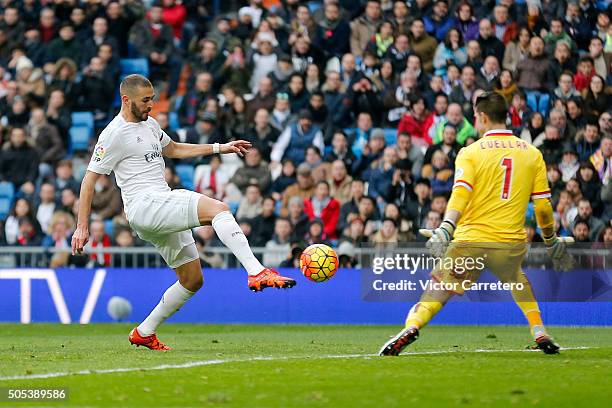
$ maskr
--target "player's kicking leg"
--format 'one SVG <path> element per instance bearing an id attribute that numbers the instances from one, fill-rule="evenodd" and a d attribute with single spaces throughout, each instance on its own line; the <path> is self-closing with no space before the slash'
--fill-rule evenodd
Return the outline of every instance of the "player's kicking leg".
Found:
<path id="1" fill-rule="evenodd" d="M 523 290 L 512 289 L 512 295 L 516 303 L 525 316 L 529 324 L 531 333 L 535 341 L 536 347 L 547 354 L 559 354 L 560 347 L 547 332 L 545 328 L 542 320 L 540 311 L 529 281 L 522 270 L 518 273 L 517 281 L 523 284 Z"/>
<path id="2" fill-rule="evenodd" d="M 418 339 L 419 335 L 419 330 L 427 324 L 443 307 L 453 294 L 453 292 L 428 290 L 422 294 L 420 301 L 411 308 L 406 320 L 405 327 L 395 336 L 383 345 L 379 352 L 379 356 L 397 356 L 409 345 Z"/>
<path id="3" fill-rule="evenodd" d="M 253 292 L 261 291 L 267 287 L 288 288 L 295 286 L 296 281 L 290 278 L 281 276 L 278 272 L 272 269 L 264 267 L 254 255 L 250 247 L 247 239 L 226 204 L 220 201 L 204 196 L 199 198 L 198 207 L 198 217 L 201 225 L 207 225 L 211 224 L 218 236 L 225 246 L 229 248 L 246 270 L 248 274 L 248 286 Z"/>
<path id="4" fill-rule="evenodd" d="M 171 348 L 157 339 L 156 332 L 157 327 L 182 307 L 203 285 L 203 277 L 199 258 L 190 261 L 174 269 L 178 277 L 178 281 L 168 288 L 158 304 L 144 321 L 130 332 L 129 337 L 130 343 L 139 346 L 143 346 L 155 350 L 171 350 Z M 197 256 L 197 251 L 194 246 L 184 247 L 184 251 L 196 251 L 195 254 L 189 254 L 189 257 Z"/>

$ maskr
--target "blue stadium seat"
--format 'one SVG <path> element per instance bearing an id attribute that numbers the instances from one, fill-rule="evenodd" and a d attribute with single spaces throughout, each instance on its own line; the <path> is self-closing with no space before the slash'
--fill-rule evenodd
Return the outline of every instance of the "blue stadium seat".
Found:
<path id="1" fill-rule="evenodd" d="M 0 197 L 5 198 L 13 199 L 15 191 L 14 190 L 14 185 L 10 182 L 0 182 Z"/>
<path id="2" fill-rule="evenodd" d="M 12 200 L 9 199 L 5 197 L 0 197 L 0 220 L 4 220 L 8 217 L 12 204 Z"/>
<path id="3" fill-rule="evenodd" d="M 180 128 L 179 120 L 178 118 L 178 114 L 175 112 L 169 112 L 168 114 L 168 118 L 169 126 L 171 130 L 175 131 Z"/>
<path id="4" fill-rule="evenodd" d="M 113 232 L 114 234 L 114 228 L 113 221 L 111 220 L 106 220 L 105 222 L 104 220 L 105 231 L 107 235 L 112 238 L 114 237 Z"/>
<path id="5" fill-rule="evenodd" d="M 0 220 L 4 220 L 9 214 L 12 204 L 15 192 L 13 183 L 7 182 L 0 182 Z"/>
<path id="6" fill-rule="evenodd" d="M 397 130 L 392 128 L 386 128 L 382 131 L 384 131 L 385 137 L 385 141 L 387 146 L 392 146 L 396 144 L 397 140 Z"/>
<path id="7" fill-rule="evenodd" d="M 195 171 L 194 166 L 187 164 L 180 164 L 175 167 L 176 174 L 180 177 L 181 183 L 186 189 L 193 190 L 194 188 L 194 173 Z"/>
<path id="8" fill-rule="evenodd" d="M 74 112 L 71 114 L 72 122 L 72 126 L 84 126 L 89 128 L 93 130 L 94 126 L 94 115 L 90 112 Z"/>
<path id="9" fill-rule="evenodd" d="M 139 74 L 148 77 L 149 73 L 149 67 L 148 60 L 144 58 L 136 58 L 132 59 L 120 59 L 121 74 L 121 78 L 131 74 Z"/>
<path id="10" fill-rule="evenodd" d="M 70 137 L 70 153 L 77 151 L 84 151 L 88 150 L 89 144 L 89 140 L 92 133 L 90 128 L 83 126 L 72 126 L 69 131 Z"/>

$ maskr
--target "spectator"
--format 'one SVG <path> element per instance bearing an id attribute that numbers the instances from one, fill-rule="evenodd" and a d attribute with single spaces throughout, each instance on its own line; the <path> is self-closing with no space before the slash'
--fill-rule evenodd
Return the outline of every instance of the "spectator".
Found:
<path id="1" fill-rule="evenodd" d="M 474 16 L 473 9 L 471 5 L 468 1 L 461 1 L 461 3 L 457 6 L 456 10 L 455 26 L 461 33 L 465 41 L 469 41 L 478 39 L 479 34 L 479 27 L 477 19 Z"/>
<path id="2" fill-rule="evenodd" d="M 369 181 L 369 187 L 368 194 L 380 203 L 384 202 L 386 197 L 389 197 L 394 173 L 396 170 L 395 165 L 397 161 L 397 153 L 394 147 L 386 147 L 384 151 L 382 158 L 376 167 L 371 170 Z"/>
<path id="3" fill-rule="evenodd" d="M 89 257 L 93 267 L 111 266 L 111 254 L 107 252 L 101 252 L 99 247 L 106 248 L 111 246 L 111 238 L 105 231 L 105 226 L 103 222 L 99 220 L 95 220 L 91 222 L 90 229 L 90 239 L 87 245 L 88 248 L 91 253 Z"/>
<path id="4" fill-rule="evenodd" d="M 39 231 L 35 228 L 34 223 L 29 217 L 19 217 L 18 220 L 18 233 L 16 237 L 14 244 L 17 246 L 31 247 L 40 246 L 42 242 L 42 236 Z M 26 261 L 25 264 L 19 266 L 34 266 L 36 265 L 31 265 L 30 261 Z"/>
<path id="5" fill-rule="evenodd" d="M 136 21 L 144 17 L 144 12 L 142 3 L 135 1 L 126 1 L 123 6 L 117 1 L 112 0 L 106 4 L 106 17 L 109 29 L 108 34 L 117 39 L 119 47 L 119 55 L 123 58 L 127 57 L 128 53 L 128 41 L 130 30 Z M 156 20 L 160 21 L 161 19 L 155 16 Z M 159 14 L 159 11 L 154 12 Z"/>
<path id="6" fill-rule="evenodd" d="M 419 57 L 423 64 L 423 70 L 428 73 L 433 71 L 433 62 L 435 51 L 438 45 L 436 39 L 427 33 L 426 30 L 424 21 L 420 18 L 416 18 L 412 21 L 409 38 L 410 40 L 410 48 L 414 54 Z"/>
<path id="7" fill-rule="evenodd" d="M 520 131 L 526 124 L 527 119 L 533 115 L 533 113 L 527 104 L 525 93 L 518 91 L 512 95 L 512 99 L 511 103 L 509 107 L 509 123 L 511 128 L 516 131 Z"/>
<path id="8" fill-rule="evenodd" d="M 377 28 L 381 23 L 381 6 L 379 0 L 368 0 L 366 4 L 365 11 L 363 15 L 352 21 L 350 26 L 351 30 L 350 41 L 350 45 L 351 53 L 356 56 L 361 56 L 369 40 L 375 35 Z"/>
<path id="9" fill-rule="evenodd" d="M 534 112 L 530 117 L 526 126 L 522 130 L 520 134 L 521 139 L 525 140 L 529 143 L 533 143 L 537 136 L 544 133 L 545 129 L 545 123 L 542 114 L 538 112 Z"/>
<path id="10" fill-rule="evenodd" d="M 388 48 L 384 57 L 390 60 L 392 65 L 395 72 L 401 72 L 405 70 L 406 66 L 407 59 L 410 53 L 410 48 L 409 37 L 407 33 L 403 33 L 398 35 L 394 38 L 394 43 Z"/>
<path id="11" fill-rule="evenodd" d="M 594 63 L 593 59 L 589 56 L 585 56 L 580 59 L 578 65 L 578 70 L 574 77 L 574 84 L 577 91 L 581 92 L 589 86 L 592 78 L 595 74 L 595 70 Z"/>
<path id="12" fill-rule="evenodd" d="M 287 216 L 292 226 L 293 233 L 292 238 L 293 241 L 300 241 L 304 239 L 306 235 L 308 230 L 309 222 L 308 216 L 304 212 L 304 200 L 297 196 L 295 196 L 290 198 L 288 206 Z"/>
<path id="13" fill-rule="evenodd" d="M 264 109 L 259 109 L 256 114 L 254 120 L 254 126 L 250 128 L 244 139 L 250 141 L 255 148 L 257 148 L 260 154 L 265 161 L 269 161 L 273 146 L 278 139 L 280 132 L 275 128 L 270 125 L 270 115 L 268 111 Z"/>
<path id="14" fill-rule="evenodd" d="M 107 115 L 112 103 L 114 95 L 113 90 L 114 77 L 102 59 L 96 56 L 91 59 L 88 66 L 84 69 L 82 78 L 78 88 L 78 101 L 76 104 L 78 109 L 84 111 L 92 111 L 96 120 L 104 119 Z"/>
<path id="15" fill-rule="evenodd" d="M 610 105 L 612 100 L 612 99 L 605 89 L 605 78 L 595 74 L 591 79 L 589 87 L 582 92 L 582 96 L 584 100 L 584 107 L 586 115 L 593 118 L 600 116 Z"/>
<path id="16" fill-rule="evenodd" d="M 382 223 L 381 227 L 372 237 L 371 242 L 376 245 L 387 244 L 397 244 L 399 241 L 397 224 L 395 220 L 389 218 L 385 218 Z M 440 4 L 440 1 L 436 2 Z"/>
<path id="17" fill-rule="evenodd" d="M 333 135 L 332 142 L 332 149 L 324 156 L 324 161 L 331 163 L 338 160 L 342 161 L 347 169 L 351 169 L 356 158 L 353 152 L 349 149 L 347 137 L 345 133 L 340 130 L 336 130 Z"/>
<path id="18" fill-rule="evenodd" d="M 593 210 L 591 204 L 589 200 L 585 198 L 578 200 L 577 213 L 574 219 L 571 223 L 570 227 L 573 232 L 578 223 L 583 222 L 587 224 L 589 230 L 588 233 L 588 239 L 593 242 L 597 239 L 598 236 L 605 226 L 604 222 L 598 218 L 593 215 Z"/>
<path id="19" fill-rule="evenodd" d="M 412 174 L 419 174 L 423 163 L 424 155 L 422 148 L 415 144 L 413 140 L 408 133 L 400 133 L 397 137 L 397 142 L 395 146 L 396 151 L 398 159 L 401 160 L 408 159 L 412 164 L 411 168 Z"/>
<path id="20" fill-rule="evenodd" d="M 563 21 L 565 30 L 575 39 L 577 46 L 581 49 L 587 49 L 589 41 L 591 37 L 591 29 L 592 25 L 587 21 L 582 13 L 581 8 L 577 2 L 567 2 L 567 4 L 564 21 Z"/>
<path id="21" fill-rule="evenodd" d="M 282 198 L 282 194 L 286 188 L 296 182 L 296 169 L 294 163 L 288 159 L 284 159 L 281 164 L 281 173 L 273 182 L 270 189 L 271 189 L 272 196 L 276 201 L 280 201 Z"/>
<path id="22" fill-rule="evenodd" d="M 36 212 L 36 218 L 40 225 L 42 232 L 49 234 L 49 227 L 50 221 L 56 208 L 56 193 L 54 185 L 50 183 L 45 183 L 41 185 L 39 196 L 39 203 Z"/>
<path id="23" fill-rule="evenodd" d="M 518 35 L 518 25 L 516 22 L 512 22 L 509 17 L 508 8 L 506 5 L 501 4 L 494 7 L 492 24 L 496 37 L 506 45 L 512 41 L 514 41 Z"/>
<path id="24" fill-rule="evenodd" d="M 222 161 L 220 155 L 213 155 L 210 159 L 209 165 L 199 166 L 198 167 L 197 175 L 194 183 L 196 192 L 203 192 L 207 190 L 211 190 L 212 197 L 220 200 L 226 195 L 226 188 L 229 181 L 230 177 L 226 170 L 222 168 Z M 240 199 L 240 195 L 238 195 L 237 199 Z"/>
<path id="25" fill-rule="evenodd" d="M 486 91 L 492 91 L 499 77 L 500 71 L 499 63 L 497 59 L 493 56 L 489 56 L 485 58 L 483 66 L 480 69 L 477 74 L 475 83 L 478 89 L 482 89 Z"/>
<path id="26" fill-rule="evenodd" d="M 349 45 L 351 34 L 351 28 L 347 22 L 341 17 L 340 5 L 336 2 L 326 2 L 324 9 L 324 17 L 319 23 L 316 35 L 314 38 L 314 42 L 325 54 L 327 58 L 335 57 L 339 58 L 349 51 Z"/>
<path id="27" fill-rule="evenodd" d="M 575 177 L 578 170 L 580 166 L 578 159 L 578 155 L 572 146 L 568 146 L 564 149 L 561 161 L 558 167 L 562 174 L 562 181 L 566 182 Z"/>
<path id="28" fill-rule="evenodd" d="M 148 18 L 135 24 L 130 34 L 130 41 L 141 55 L 149 60 L 151 77 L 157 79 L 166 78 L 169 72 L 169 85 L 168 94 L 174 94 L 177 88 L 181 70 L 181 63 L 176 54 L 174 43 L 172 28 L 162 21 L 162 14 L 163 10 L 161 6 L 155 5 L 150 9 Z"/>
<path id="29" fill-rule="evenodd" d="M 521 27 L 519 30 L 517 39 L 506 44 L 502 65 L 504 69 L 510 70 L 513 74 L 516 70 L 519 63 L 529 56 L 529 46 L 532 35 L 532 32 L 526 27 Z"/>
<path id="30" fill-rule="evenodd" d="M 259 90 L 260 80 L 272 72 L 273 72 L 278 61 L 278 57 L 274 52 L 273 46 L 276 41 L 271 33 L 263 32 L 257 35 L 256 42 L 257 48 L 251 57 L 252 73 L 250 83 L 252 93 L 257 93 Z"/>
<path id="31" fill-rule="evenodd" d="M 257 147 L 252 147 L 246 154 L 244 159 L 245 161 L 243 166 L 237 169 L 233 176 L 229 179 L 229 183 L 240 191 L 239 192 L 238 196 L 245 194 L 249 185 L 257 184 L 260 190 L 261 191 L 266 192 L 270 186 L 271 182 L 271 175 L 266 165 L 262 160 L 261 153 Z M 229 195 L 232 187 L 228 186 L 227 191 Z"/>
<path id="32" fill-rule="evenodd" d="M 225 143 L 226 138 L 221 133 L 217 127 L 217 118 L 215 114 L 210 112 L 203 112 L 198 118 L 194 127 L 187 130 L 186 137 L 186 142 L 196 144 L 211 143 Z"/>
<path id="33" fill-rule="evenodd" d="M 575 65 L 571 57 L 571 49 L 569 43 L 564 40 L 559 40 L 555 45 L 553 57 L 549 61 L 549 66 L 547 76 L 548 89 L 554 89 L 558 84 L 558 80 L 561 74 L 566 71 L 574 73 L 575 69 Z"/>
<path id="34" fill-rule="evenodd" d="M 274 236 L 266 242 L 265 246 L 266 250 L 264 254 L 263 262 L 267 265 L 271 265 L 271 267 L 278 267 L 282 261 L 286 258 L 286 254 L 290 252 L 291 249 L 290 240 L 292 233 L 292 229 L 291 222 L 286 218 L 278 218 L 275 223 L 274 228 Z"/>
<path id="35" fill-rule="evenodd" d="M 309 224 L 307 232 L 305 236 L 305 241 L 308 246 L 315 244 L 320 244 L 331 245 L 325 233 L 324 227 L 322 221 L 318 219 L 313 219 Z"/>
<path id="36" fill-rule="evenodd" d="M 413 164 L 409 159 L 404 158 L 404 159 L 399 160 L 394 164 L 395 169 L 393 173 L 392 178 L 387 194 L 384 198 L 386 202 L 391 203 L 400 207 L 406 208 L 408 204 L 413 198 L 412 172 Z"/>
<path id="37" fill-rule="evenodd" d="M 262 206 L 262 212 L 252 220 L 254 236 L 256 239 L 254 243 L 255 246 L 265 246 L 268 241 L 272 239 L 274 233 L 275 223 L 278 218 L 275 213 L 275 209 L 276 201 L 270 196 L 263 197 Z"/>
<path id="38" fill-rule="evenodd" d="M 551 124 L 552 125 L 546 125 L 544 134 L 539 136 L 534 140 L 533 144 L 541 150 L 544 159 L 547 164 L 558 163 L 561 157 L 563 145 L 563 142 L 561 138 L 559 129 Z"/>
<path id="39" fill-rule="evenodd" d="M 559 76 L 558 85 L 554 90 L 552 95 L 553 105 L 556 100 L 560 100 L 566 104 L 570 99 L 575 98 L 580 98 L 580 94 L 574 86 L 571 72 L 566 71 Z"/>
<path id="40" fill-rule="evenodd" d="M 586 161 L 586 162 L 581 163 L 578 171 L 576 177 L 580 184 L 580 188 L 583 193 L 583 195 L 591 204 L 593 212 L 596 216 L 600 216 L 603 212 L 603 208 L 600 196 L 601 186 L 602 184 L 593 166 L 590 162 Z"/>
<path id="41" fill-rule="evenodd" d="M 463 112 L 466 116 L 473 114 L 472 102 L 473 96 L 477 88 L 476 85 L 476 71 L 472 66 L 467 65 L 462 68 L 460 85 L 455 86 L 452 90 L 449 96 L 449 102 L 460 105 Z"/>
<path id="42" fill-rule="evenodd" d="M 14 203 L 4 224 L 4 236 L 8 245 L 16 245 L 20 232 L 20 221 L 23 217 L 29 219 L 34 231 L 38 231 L 40 234 L 41 229 L 35 217 L 30 201 L 24 198 L 18 198 Z M 28 233 L 23 235 L 26 240 L 32 235 L 30 230 Z"/>
<path id="43" fill-rule="evenodd" d="M 560 136 L 564 141 L 568 141 L 575 137 L 576 133 L 576 130 L 571 123 L 568 123 L 567 117 L 565 111 L 558 109 L 552 109 L 549 116 L 549 123 L 554 126 L 559 130 Z"/>
<path id="44" fill-rule="evenodd" d="M 257 184 L 250 184 L 246 189 L 245 196 L 241 199 L 236 215 L 237 219 L 252 219 L 261 214 L 262 210 L 263 199 L 261 195 L 261 192 Z"/>
<path id="45" fill-rule="evenodd" d="M 449 160 L 450 166 L 454 168 L 454 163 L 461 148 L 461 146 L 457 141 L 457 127 L 448 124 L 443 128 L 442 140 L 438 143 L 428 147 L 423 160 L 423 164 L 431 164 L 434 153 L 440 150 L 443 151 Z"/>
<path id="46" fill-rule="evenodd" d="M 38 29 L 41 35 L 41 40 L 44 44 L 48 44 L 56 35 L 57 31 L 57 23 L 55 13 L 53 9 L 45 7 L 40 11 L 39 18 L 39 24 Z"/>
<path id="47" fill-rule="evenodd" d="M 457 142 L 461 145 L 465 144 L 468 138 L 476 136 L 474 128 L 463 115 L 461 107 L 458 103 L 451 103 L 448 107 L 446 117 L 446 119 L 440 123 L 436 129 L 435 136 L 433 140 L 433 144 L 440 143 L 443 139 L 443 133 L 447 123 L 455 127 L 457 136 L 456 137 Z"/>
<path id="48" fill-rule="evenodd" d="M 283 90 L 289 97 L 290 108 L 292 113 L 296 114 L 302 110 L 308 108 L 308 102 L 310 95 L 306 90 L 304 86 L 304 78 L 299 73 L 295 73 L 291 75 L 287 88 Z"/>
<path id="49" fill-rule="evenodd" d="M 347 172 L 347 168 L 345 164 L 342 160 L 336 160 L 331 163 L 331 176 L 329 179 L 328 183 L 330 187 L 330 195 L 342 205 L 351 199 L 351 194 L 350 190 L 353 179 Z"/>
<path id="50" fill-rule="evenodd" d="M 448 64 L 452 63 L 459 66 L 463 66 L 467 61 L 467 54 L 461 33 L 457 28 L 451 28 L 447 33 L 444 41 L 439 44 L 434 55 L 433 64 L 435 68 L 435 74 L 442 76 L 446 75 L 446 69 Z"/>
<path id="51" fill-rule="evenodd" d="M 93 32 L 81 41 L 77 32 L 76 36 L 76 40 L 79 44 L 81 48 L 83 62 L 89 62 L 94 57 L 98 55 L 99 47 L 103 44 L 109 44 L 112 50 L 118 51 L 119 47 L 116 39 L 108 34 L 108 21 L 103 17 L 98 17 L 94 19 L 91 28 Z"/>
<path id="52" fill-rule="evenodd" d="M 329 184 L 325 181 L 319 181 L 316 186 L 312 196 L 304 201 L 304 211 L 310 220 L 321 219 L 325 236 L 329 239 L 337 239 L 336 229 L 338 224 L 340 212 L 340 204 L 337 200 L 330 196 L 330 189 Z"/>
<path id="53" fill-rule="evenodd" d="M 451 192 L 453 180 L 453 171 L 447 155 L 442 150 L 438 150 L 432 155 L 431 164 L 424 164 L 421 174 L 422 178 L 427 178 L 431 181 L 432 191 L 434 194 L 439 193 L 446 194 Z"/>
<path id="54" fill-rule="evenodd" d="M 492 56 L 496 57 L 498 61 L 502 61 L 504 54 L 504 44 L 497 38 L 493 29 L 491 21 L 487 19 L 482 19 L 479 23 L 479 36 L 477 40 L 480 46 L 482 57 Z"/>
<path id="55" fill-rule="evenodd" d="M 213 77 L 209 72 L 200 72 L 196 77 L 194 89 L 188 91 L 181 100 L 177 113 L 178 113 L 179 123 L 182 127 L 192 126 L 194 125 L 199 111 L 205 104 L 208 99 L 216 97 L 212 91 Z"/>
<path id="56" fill-rule="evenodd" d="M 41 245 L 47 248 L 53 248 L 60 251 L 52 254 L 49 266 L 52 268 L 67 266 L 71 260 L 70 255 L 70 247 L 71 249 L 70 239 L 75 227 L 73 218 L 69 214 L 62 212 L 57 212 L 50 218 L 47 234 L 42 241 Z"/>
<path id="57" fill-rule="evenodd" d="M 586 221 L 580 220 L 575 222 L 572 229 L 572 234 L 574 238 L 576 243 L 591 242 L 590 238 L 589 238 L 591 234 L 589 225 Z"/>
<path id="58" fill-rule="evenodd" d="M 0 180 L 11 182 L 17 190 L 25 183 L 32 182 L 37 179 L 40 159 L 39 152 L 29 144 L 25 130 L 19 127 L 13 127 L 10 132 L 10 139 L 2 148 L 0 152 Z"/>
<path id="59" fill-rule="evenodd" d="M 501 70 L 501 72 L 495 83 L 494 88 L 495 92 L 500 93 L 506 100 L 506 102 L 509 106 L 512 102 L 513 96 L 518 90 L 518 88 L 511 71 L 507 69 Z"/>
<path id="60" fill-rule="evenodd" d="M 385 146 L 385 136 L 383 130 L 377 128 L 372 131 L 370 138 L 361 155 L 353 164 L 352 173 L 353 174 L 364 179 L 369 179 L 372 169 L 376 167 L 379 161 L 382 157 Z"/>
<path id="61" fill-rule="evenodd" d="M 311 197 L 314 190 L 314 184 L 311 172 L 310 166 L 304 163 L 303 163 L 298 166 L 297 173 L 297 182 L 286 188 L 282 196 L 282 201 L 281 216 L 286 216 L 288 212 L 288 208 L 289 200 L 293 197 L 298 197 L 303 201 Z"/>
<path id="62" fill-rule="evenodd" d="M 44 101 L 45 88 L 45 84 L 42 70 L 39 68 L 35 68 L 31 60 L 24 56 L 18 58 L 15 66 L 17 86 L 18 84 L 19 93 L 27 102 L 39 104 Z"/>
<path id="63" fill-rule="evenodd" d="M 101 175 L 96 182 L 94 195 L 92 199 L 91 212 L 92 219 L 109 220 L 122 212 L 122 202 L 120 192 L 118 188 L 109 176 Z"/>
<path id="64" fill-rule="evenodd" d="M 612 176 L 612 136 L 608 135 L 602 138 L 601 144 L 599 149 L 590 157 L 590 161 L 593 165 L 597 172 L 599 177 L 606 186 L 608 184 Z"/>
<path id="65" fill-rule="evenodd" d="M 397 129 L 397 134 L 407 133 L 412 137 L 416 139 L 423 139 L 426 143 L 430 143 L 431 141 L 425 131 L 425 124 L 429 114 L 427 110 L 424 98 L 418 94 L 410 95 L 410 100 L 409 111 L 404 114 L 401 119 Z"/>
<path id="66" fill-rule="evenodd" d="M 63 91 L 59 89 L 55 89 L 50 92 L 46 107 L 46 115 L 49 123 L 56 126 L 66 147 L 68 144 L 68 133 L 72 123 L 71 117 L 71 113 L 67 106 L 66 107 L 65 95 Z"/>
<path id="67" fill-rule="evenodd" d="M 199 44 L 198 54 L 193 57 L 191 62 L 192 70 L 192 77 L 189 83 L 193 83 L 194 77 L 197 82 L 197 77 L 204 72 L 210 74 L 207 91 L 216 92 L 221 84 L 224 74 L 224 64 L 228 61 L 240 65 L 244 57 L 243 53 L 239 54 L 230 54 L 232 58 L 224 61 L 223 55 L 220 54 L 218 44 L 212 39 L 204 38 Z"/>
<path id="68" fill-rule="evenodd" d="M 273 92 L 273 84 L 271 79 L 268 76 L 260 78 L 257 91 L 251 102 L 250 100 L 247 106 L 247 118 L 249 121 L 253 121 L 256 111 L 262 108 L 271 111 L 272 109 L 277 110 L 276 100 L 276 96 Z M 277 118 L 277 114 L 273 112 L 273 126 L 275 122 L 274 119 Z M 285 112 L 286 110 L 280 108 L 278 112 Z M 288 102 L 288 96 L 284 99 Z M 290 114 L 287 110 L 287 117 Z M 278 130 L 284 130 L 284 127 Z"/>
<path id="69" fill-rule="evenodd" d="M 67 97 L 68 101 L 68 106 L 72 108 L 75 104 L 76 100 L 78 97 L 78 85 L 76 79 L 78 71 L 77 66 L 73 60 L 69 58 L 60 58 L 54 65 L 51 82 L 48 87 L 48 92 L 49 92 L 55 89 L 61 89 Z M 110 86 L 114 86 L 114 82 L 113 84 Z"/>
<path id="70" fill-rule="evenodd" d="M 54 183 L 55 191 L 58 192 L 65 188 L 69 188 L 78 193 L 80 190 L 80 184 L 75 178 L 73 172 L 73 167 L 72 162 L 68 159 L 64 159 L 59 161 L 57 165 Z"/>
<path id="71" fill-rule="evenodd" d="M 39 173 L 43 178 L 52 174 L 53 168 L 66 153 L 64 146 L 56 127 L 48 123 L 43 108 L 34 108 L 31 112 L 28 127 L 28 132 L 34 145 L 38 151 L 40 162 Z"/>
<path id="72" fill-rule="evenodd" d="M 428 34 L 435 35 L 437 41 L 442 42 L 446 36 L 447 33 L 455 24 L 454 18 L 449 15 L 448 4 L 446 0 L 435 0 L 433 8 L 433 13 L 425 17 L 424 18 L 425 29 Z"/>
<path id="73" fill-rule="evenodd" d="M 549 63 L 546 57 L 543 53 L 544 44 L 541 38 L 537 37 L 533 37 L 530 41 L 529 56 L 523 60 L 517 65 L 518 76 L 517 85 L 526 92 L 528 105 L 533 111 L 537 111 L 541 113 L 545 116 L 548 111 L 550 97 L 546 91 L 546 79 Z"/>
<path id="74" fill-rule="evenodd" d="M 298 121 L 289 126 L 280 136 L 278 140 L 275 144 L 271 153 L 272 165 L 276 167 L 282 158 L 290 158 L 294 163 L 300 164 L 303 160 L 307 147 L 313 145 L 317 147 L 321 152 L 325 148 L 321 131 L 317 126 L 312 125 L 312 114 L 307 110 L 302 110 L 299 114 Z"/>

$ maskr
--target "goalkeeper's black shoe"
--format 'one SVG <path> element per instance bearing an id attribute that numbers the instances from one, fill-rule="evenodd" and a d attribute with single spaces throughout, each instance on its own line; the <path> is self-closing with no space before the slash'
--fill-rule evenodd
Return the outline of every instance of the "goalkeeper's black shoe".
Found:
<path id="1" fill-rule="evenodd" d="M 419 330 L 414 327 L 410 327 L 404 329 L 400 332 L 394 337 L 386 343 L 383 346 L 379 352 L 379 356 L 398 356 L 402 351 L 406 347 L 410 344 L 417 340 L 419 336 Z"/>
<path id="2" fill-rule="evenodd" d="M 536 342 L 536 347 L 541 350 L 546 354 L 559 354 L 560 346 L 548 335 L 537 337 Z"/>

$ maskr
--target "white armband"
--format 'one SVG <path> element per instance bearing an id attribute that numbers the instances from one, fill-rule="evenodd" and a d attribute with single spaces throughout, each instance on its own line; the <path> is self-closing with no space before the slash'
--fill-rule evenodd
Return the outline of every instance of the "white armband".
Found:
<path id="1" fill-rule="evenodd" d="M 220 145 L 219 143 L 215 143 L 212 145 L 213 149 L 213 154 L 219 154 L 220 152 Z"/>

